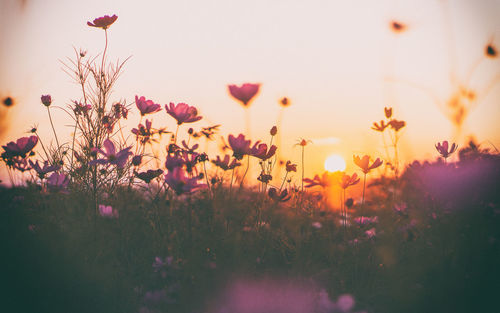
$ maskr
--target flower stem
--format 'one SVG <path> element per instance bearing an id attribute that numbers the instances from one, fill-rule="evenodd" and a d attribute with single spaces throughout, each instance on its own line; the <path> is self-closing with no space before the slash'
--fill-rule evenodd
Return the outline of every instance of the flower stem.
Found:
<path id="1" fill-rule="evenodd" d="M 56 141 L 58 150 L 59 152 L 60 145 L 58 139 L 57 134 L 55 130 L 54 125 L 52 120 L 50 110 L 48 106 L 47 109 L 49 118 L 52 128 L 53 132 L 55 136 Z"/>

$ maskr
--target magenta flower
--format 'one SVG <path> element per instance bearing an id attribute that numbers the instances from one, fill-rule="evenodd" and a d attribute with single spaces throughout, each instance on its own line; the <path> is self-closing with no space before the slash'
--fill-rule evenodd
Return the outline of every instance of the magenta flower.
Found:
<path id="1" fill-rule="evenodd" d="M 193 193 L 196 189 L 202 188 L 206 186 L 205 184 L 198 184 L 198 177 L 189 178 L 181 167 L 176 167 L 171 170 L 165 175 L 165 181 L 169 186 L 171 188 L 179 195 L 184 194 L 189 194 Z"/>
<path id="2" fill-rule="evenodd" d="M 118 152 L 117 153 L 114 145 L 112 141 L 108 139 L 103 142 L 104 150 L 100 149 L 93 150 L 96 151 L 105 156 L 104 158 L 93 160 L 89 162 L 89 165 L 104 164 L 108 164 L 115 165 L 119 168 L 123 168 L 129 157 L 133 153 L 129 151 L 132 147 L 128 147 Z"/>
<path id="3" fill-rule="evenodd" d="M 135 176 L 148 184 L 155 178 L 163 174 L 163 170 L 159 169 L 155 170 L 148 170 L 145 172 L 138 172 L 134 171 Z"/>
<path id="4" fill-rule="evenodd" d="M 41 97 L 41 101 L 44 105 L 48 107 L 50 106 L 52 102 L 51 95 L 42 95 Z"/>
<path id="5" fill-rule="evenodd" d="M 239 134 L 237 138 L 232 135 L 228 135 L 228 142 L 230 146 L 233 151 L 233 157 L 234 157 L 238 160 L 242 159 L 244 155 L 246 155 L 250 153 L 250 147 L 251 141 L 249 140 L 245 140 L 245 136 L 243 134 Z"/>
<path id="6" fill-rule="evenodd" d="M 151 100 L 147 100 L 143 95 L 139 98 L 136 94 L 135 99 L 136 105 L 140 112 L 142 116 L 160 111 L 161 110 L 161 106 L 160 104 L 156 104 Z"/>
<path id="7" fill-rule="evenodd" d="M 365 230 L 365 235 L 370 238 L 372 238 L 376 236 L 376 229 L 374 228 L 372 228 L 370 229 L 366 231 Z"/>
<path id="8" fill-rule="evenodd" d="M 240 86 L 234 85 L 228 85 L 228 88 L 231 95 L 232 96 L 237 100 L 241 102 L 244 107 L 248 106 L 248 105 L 254 96 L 259 92 L 260 84 L 256 84 L 246 83 Z"/>
<path id="9" fill-rule="evenodd" d="M 176 105 L 170 101 L 170 104 L 165 106 L 167 113 L 177 120 L 177 124 L 180 125 L 183 123 L 190 123 L 195 122 L 202 119 L 202 117 L 198 116 L 198 112 L 196 108 L 185 103 L 179 103 Z"/>
<path id="10" fill-rule="evenodd" d="M 447 159 L 447 158 L 457 150 L 458 146 L 454 142 L 451 146 L 449 150 L 448 151 L 449 145 L 448 141 L 444 141 L 441 143 L 437 143 L 435 146 L 437 150 L 443 158 Z"/>
<path id="11" fill-rule="evenodd" d="M 253 144 L 255 145 L 251 148 L 250 153 L 251 155 L 260 159 L 264 161 L 272 157 L 275 153 L 277 149 L 278 148 L 274 145 L 271 146 L 268 152 L 267 146 L 268 145 L 264 143 L 260 145 L 258 141 L 257 143 Z"/>
<path id="12" fill-rule="evenodd" d="M 93 27 L 101 28 L 105 30 L 112 24 L 116 21 L 118 17 L 115 15 L 111 16 L 105 15 L 105 16 L 94 19 L 93 22 L 87 22 L 87 25 Z"/>
<path id="13" fill-rule="evenodd" d="M 24 172 L 31 169 L 30 165 L 28 163 L 26 158 L 24 158 L 16 157 L 11 159 L 12 163 L 11 163 L 13 168 L 20 171 L 20 172 Z"/>
<path id="14" fill-rule="evenodd" d="M 38 137 L 34 135 L 29 137 L 24 137 L 17 139 L 15 143 L 10 141 L 7 145 L 1 147 L 5 150 L 2 154 L 2 158 L 10 158 L 14 157 L 19 156 L 23 158 L 35 147 L 38 141 Z"/>
<path id="15" fill-rule="evenodd" d="M 74 114 L 77 115 L 85 114 L 90 111 L 92 107 L 91 106 L 90 104 L 83 104 L 79 102 L 75 101 L 72 102 L 75 104 L 75 105 L 73 109 Z"/>
<path id="16" fill-rule="evenodd" d="M 117 210 L 112 208 L 112 206 L 108 206 L 101 204 L 99 204 L 98 210 L 99 208 L 99 213 L 102 217 L 109 218 L 118 218 L 119 216 L 119 214 Z"/>
<path id="17" fill-rule="evenodd" d="M 220 156 L 217 156 L 216 160 L 212 160 L 212 163 L 219 167 L 225 171 L 234 169 L 236 167 L 241 165 L 242 164 L 235 159 L 233 159 L 230 163 L 230 156 L 225 154 L 224 159 L 221 159 Z"/>
<path id="18" fill-rule="evenodd" d="M 38 176 L 40 179 L 44 179 L 46 175 L 48 173 L 56 171 L 60 169 L 60 166 L 56 165 L 49 165 L 48 161 L 44 161 L 43 166 L 43 167 L 40 166 L 38 160 L 34 163 L 30 160 L 29 161 L 29 162 L 32 168 L 36 171 Z"/>
<path id="19" fill-rule="evenodd" d="M 52 191 L 60 191 L 64 193 L 67 193 L 66 189 L 69 183 L 69 177 L 64 174 L 55 172 L 54 173 L 53 172 L 49 178 L 48 177 L 47 184 L 48 188 Z"/>

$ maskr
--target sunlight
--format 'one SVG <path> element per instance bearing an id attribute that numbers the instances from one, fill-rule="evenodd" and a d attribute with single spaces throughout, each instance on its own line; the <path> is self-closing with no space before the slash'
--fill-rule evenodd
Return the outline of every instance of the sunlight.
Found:
<path id="1" fill-rule="evenodd" d="M 343 158 L 338 154 L 331 154 L 325 161 L 324 166 L 325 170 L 329 172 L 344 171 L 346 167 L 346 164 Z"/>

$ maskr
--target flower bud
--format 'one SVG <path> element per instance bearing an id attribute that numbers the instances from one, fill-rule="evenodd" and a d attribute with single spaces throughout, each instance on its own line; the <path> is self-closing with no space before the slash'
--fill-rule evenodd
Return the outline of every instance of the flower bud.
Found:
<path id="1" fill-rule="evenodd" d="M 271 136 L 275 136 L 277 133 L 277 127 L 275 126 L 273 126 L 270 131 Z"/>
<path id="2" fill-rule="evenodd" d="M 49 95 L 42 95 L 41 97 L 41 101 L 45 106 L 49 107 L 51 105 L 52 101 L 51 96 Z"/>

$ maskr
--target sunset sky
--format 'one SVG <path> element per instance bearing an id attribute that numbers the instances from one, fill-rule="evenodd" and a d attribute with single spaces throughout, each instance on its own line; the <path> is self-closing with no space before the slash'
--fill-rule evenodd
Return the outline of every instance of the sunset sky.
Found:
<path id="1" fill-rule="evenodd" d="M 325 157 L 336 152 L 345 158 L 348 172 L 354 170 L 352 154 L 369 154 L 377 158 L 384 155 L 380 133 L 371 130 L 372 123 L 384 119 L 384 107 L 393 106 L 395 118 L 407 121 L 400 143 L 403 161 L 438 157 L 433 144 L 443 140 L 454 140 L 463 146 L 466 136 L 473 134 L 484 147 L 500 146 L 500 58 L 487 58 L 484 52 L 488 43 L 500 49 L 500 1 L 384 1 L 282 0 L 114 1 L 1 0 L 0 8 L 0 97 L 12 96 L 17 102 L 9 111 L 10 129 L 0 136 L 2 145 L 21 136 L 34 124 L 38 124 L 43 139 L 48 142 L 51 134 L 45 107 L 40 102 L 40 94 L 51 94 L 55 105 L 64 106 L 82 97 L 78 88 L 63 70 L 60 61 L 74 56 L 73 48 L 87 50 L 89 55 L 101 54 L 104 44 L 104 31 L 87 26 L 86 22 L 107 14 L 117 14 L 119 19 L 109 29 L 108 61 L 130 57 L 116 86 L 112 100 L 125 99 L 132 104 L 135 95 L 143 96 L 163 105 L 170 102 L 184 102 L 197 107 L 204 118 L 197 126 L 221 125 L 221 135 L 236 134 L 244 131 L 244 109 L 227 93 L 227 83 L 261 83 L 261 92 L 250 107 L 253 138 L 269 141 L 268 131 L 275 124 L 280 110 L 278 100 L 286 95 L 292 104 L 283 111 L 282 156 L 298 163 L 301 151 L 293 146 L 300 137 L 314 141 L 306 150 L 307 176 L 322 172 Z M 462 131 L 458 133 L 444 112 L 447 103 L 457 92 L 459 85 L 472 90 L 476 96 L 476 106 L 465 119 Z M 61 111 L 53 110 L 57 131 L 68 139 L 71 131 L 69 118 Z M 175 122 L 162 111 L 152 116 L 155 125 L 175 129 Z M 399 34 L 391 31 L 390 24 L 393 19 L 407 25 L 407 29 Z M 139 114 L 134 110 L 128 121 L 129 130 L 139 122 Z"/>

